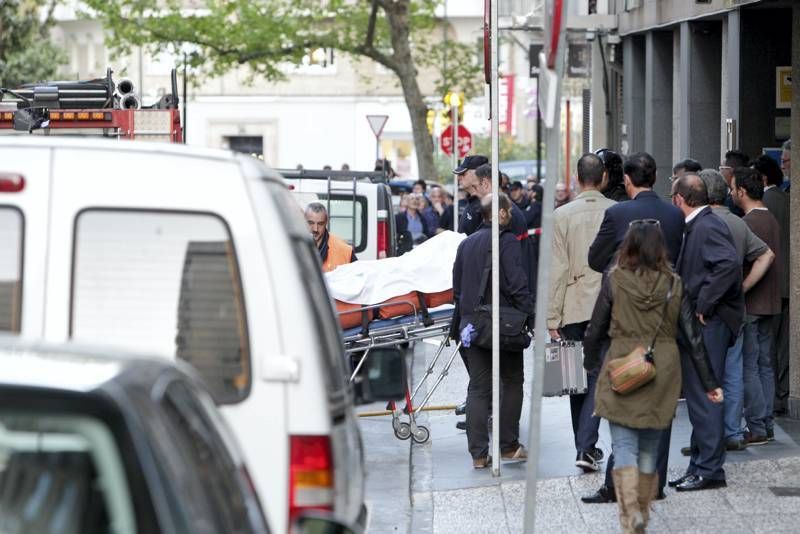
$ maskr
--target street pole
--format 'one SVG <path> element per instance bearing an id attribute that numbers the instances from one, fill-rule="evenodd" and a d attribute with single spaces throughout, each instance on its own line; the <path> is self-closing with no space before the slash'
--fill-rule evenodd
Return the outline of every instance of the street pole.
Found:
<path id="1" fill-rule="evenodd" d="M 541 146 L 542 138 L 541 115 L 538 99 L 539 84 L 539 80 L 537 77 L 537 91 L 536 114 L 536 157 L 537 161 L 536 166 L 536 170 L 537 182 L 541 185 L 542 176 L 541 175 L 541 159 L 542 155 Z"/>
<path id="2" fill-rule="evenodd" d="M 491 85 L 490 95 L 492 172 L 491 176 L 492 184 L 492 223 L 491 234 L 492 274 L 491 278 L 492 296 L 492 452 L 492 474 L 496 477 L 500 475 L 500 419 L 499 410 L 500 404 L 499 309 L 499 189 L 499 103 L 498 52 L 499 39 L 498 30 L 498 0 L 490 1 L 490 21 L 491 73 L 490 77 Z"/>
<path id="3" fill-rule="evenodd" d="M 186 144 L 187 142 L 187 86 L 188 86 L 187 79 L 187 56 L 184 52 L 183 73 L 183 123 L 182 127 L 183 137 L 183 143 Z"/>
<path id="4" fill-rule="evenodd" d="M 460 95 L 456 92 L 451 92 L 450 100 L 451 112 L 451 123 L 453 127 L 452 146 L 452 168 L 457 169 L 459 156 L 458 143 L 458 108 L 460 104 Z M 454 175 L 454 231 L 458 231 L 459 210 L 458 209 L 458 175 Z"/>
<path id="5" fill-rule="evenodd" d="M 380 157 L 380 136 L 378 135 L 376 135 L 376 154 L 375 158 L 376 162 Z"/>
<path id="6" fill-rule="evenodd" d="M 555 189 L 558 176 L 560 153 L 560 117 L 561 79 L 563 72 L 566 29 L 564 21 L 568 12 L 569 0 L 553 0 L 562 5 L 561 28 L 555 28 L 551 31 L 559 31 L 559 38 L 554 67 L 556 77 L 555 106 L 555 117 L 552 128 L 547 128 L 546 149 L 547 164 L 546 169 L 548 176 L 543 189 L 542 210 L 542 232 L 540 240 L 535 326 L 534 363 L 529 421 L 529 441 L 530 453 L 526 468 L 526 490 L 524 514 L 524 533 L 533 533 L 535 528 L 537 483 L 541 433 L 541 419 L 543 379 L 546 349 L 547 329 L 547 310 L 550 280 L 550 260 L 552 252 L 553 217 Z M 547 74 L 542 72 L 539 79 Z"/>

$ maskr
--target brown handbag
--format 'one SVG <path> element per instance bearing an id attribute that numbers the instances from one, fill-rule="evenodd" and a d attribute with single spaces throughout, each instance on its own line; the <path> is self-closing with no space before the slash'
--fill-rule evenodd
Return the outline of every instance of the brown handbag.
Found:
<path id="1" fill-rule="evenodd" d="M 672 296 L 674 281 L 673 277 L 665 300 L 660 320 L 650 344 L 646 349 L 639 345 L 626 356 L 610 360 L 607 365 L 607 370 L 611 384 L 612 390 L 621 395 L 625 395 L 637 390 L 653 380 L 656 375 L 656 368 L 654 363 L 653 350 L 659 330 L 663 324 L 669 302 Z"/>

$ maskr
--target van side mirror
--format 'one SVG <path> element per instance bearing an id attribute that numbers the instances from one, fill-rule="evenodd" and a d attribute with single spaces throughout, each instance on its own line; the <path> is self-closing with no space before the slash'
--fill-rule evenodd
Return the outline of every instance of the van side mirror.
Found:
<path id="1" fill-rule="evenodd" d="M 299 517 L 294 524 L 290 534 L 357 534 L 356 530 L 347 526 L 328 515 L 320 513 L 310 512 Z"/>
<path id="2" fill-rule="evenodd" d="M 370 350 L 359 374 L 356 378 L 361 390 L 359 399 L 363 404 L 377 401 L 391 401 L 405 398 L 407 374 L 404 352 L 398 348 L 390 347 L 382 348 L 374 348 Z"/>

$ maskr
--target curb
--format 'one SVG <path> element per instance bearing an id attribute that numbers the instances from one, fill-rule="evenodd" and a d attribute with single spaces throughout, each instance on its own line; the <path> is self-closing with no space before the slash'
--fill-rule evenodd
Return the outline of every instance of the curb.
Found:
<path id="1" fill-rule="evenodd" d="M 431 441 L 421 445 L 410 440 L 409 451 L 410 478 L 409 497 L 411 505 L 411 532 L 432 533 L 433 529 L 432 460 Z M 427 358 L 424 350 L 417 352 L 417 346 L 424 348 L 424 344 L 420 343 L 414 345 L 412 352 L 411 381 L 413 389 L 418 377 L 424 376 L 427 369 Z M 416 421 L 430 428 L 429 415 L 423 411 Z M 420 398 L 424 398 L 427 391 L 427 384 L 419 390 Z"/>

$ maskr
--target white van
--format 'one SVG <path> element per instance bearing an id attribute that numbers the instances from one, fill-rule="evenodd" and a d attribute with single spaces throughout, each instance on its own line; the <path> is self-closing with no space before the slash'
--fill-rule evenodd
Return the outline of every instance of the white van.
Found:
<path id="1" fill-rule="evenodd" d="M 291 518 L 308 509 L 330 509 L 346 523 L 365 525 L 363 453 L 346 378 L 340 332 L 320 270 L 318 255 L 301 215 L 280 177 L 253 158 L 220 151 L 173 145 L 42 137 L 0 137 L 0 329 L 54 342 L 70 340 L 136 350 L 187 360 L 198 369 L 239 439 L 273 531 L 286 532 Z"/>
<path id="2" fill-rule="evenodd" d="M 276 169 L 284 178 L 299 204 L 303 207 L 313 201 L 322 203 L 329 210 L 329 231 L 352 245 L 358 258 L 372 260 L 396 256 L 396 234 L 394 212 L 391 196 L 391 190 L 381 172 L 294 170 Z"/>

